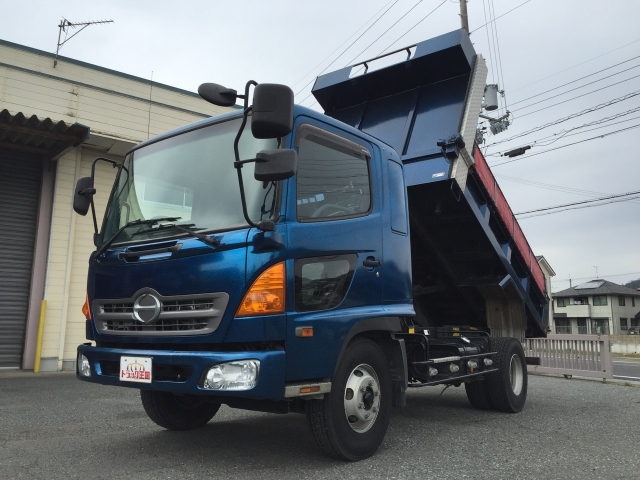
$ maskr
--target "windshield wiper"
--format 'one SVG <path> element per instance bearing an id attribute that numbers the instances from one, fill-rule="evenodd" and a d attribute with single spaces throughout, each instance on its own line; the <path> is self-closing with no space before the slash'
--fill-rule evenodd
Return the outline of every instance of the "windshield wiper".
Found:
<path id="1" fill-rule="evenodd" d="M 193 237 L 197 238 L 208 245 L 212 247 L 218 246 L 220 244 L 220 240 L 216 238 L 212 238 L 202 233 L 196 232 L 185 227 L 195 227 L 195 224 L 185 224 L 181 225 L 173 224 L 165 224 L 167 225 L 162 225 L 155 228 L 140 231 L 133 234 L 135 235 L 145 233 L 154 232 L 160 230 L 164 230 L 170 228 L 174 228 L 181 231 L 186 233 Z"/>
<path id="2" fill-rule="evenodd" d="M 161 222 L 167 221 L 174 222 L 182 218 L 180 217 L 158 217 L 160 218 L 155 218 L 143 220 L 141 219 L 131 221 L 126 224 L 115 234 L 100 247 L 96 252 L 94 258 L 97 258 L 102 255 L 122 232 L 128 228 L 133 226 L 151 224 L 155 224 Z"/>

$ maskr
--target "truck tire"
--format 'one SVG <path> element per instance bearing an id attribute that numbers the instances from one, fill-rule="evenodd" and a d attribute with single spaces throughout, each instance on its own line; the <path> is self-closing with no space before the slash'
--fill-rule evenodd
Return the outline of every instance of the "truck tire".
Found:
<path id="1" fill-rule="evenodd" d="M 487 379 L 482 380 L 478 380 L 471 382 L 465 384 L 466 395 L 470 403 L 475 409 L 482 410 L 489 410 L 493 408 Z"/>
<path id="2" fill-rule="evenodd" d="M 181 431 L 194 429 L 202 427 L 210 421 L 220 408 L 220 404 L 216 403 L 210 403 L 201 397 L 190 395 L 179 396 L 169 392 L 141 390 L 141 398 L 144 409 L 151 420 L 161 427 L 170 430 Z"/>
<path id="3" fill-rule="evenodd" d="M 496 352 L 494 359 L 494 366 L 499 370 L 487 376 L 486 380 L 489 388 L 491 403 L 496 410 L 508 413 L 519 413 L 523 408 L 526 400 L 528 383 L 527 376 L 526 360 L 522 346 L 518 340 L 514 338 L 508 337 L 493 339 L 491 343 L 492 350 Z"/>
<path id="4" fill-rule="evenodd" d="M 350 461 L 357 461 L 372 456 L 382 443 L 390 420 L 392 399 L 392 390 L 390 374 L 384 353 L 376 343 L 367 339 L 358 339 L 348 346 L 332 380 L 332 390 L 321 400 L 311 400 L 306 402 L 306 414 L 311 431 L 317 444 L 324 453 L 333 457 Z"/>

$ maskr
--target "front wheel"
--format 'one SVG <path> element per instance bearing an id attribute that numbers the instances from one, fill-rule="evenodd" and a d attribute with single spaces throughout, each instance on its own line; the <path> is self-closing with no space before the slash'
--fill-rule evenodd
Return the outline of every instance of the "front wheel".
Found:
<path id="1" fill-rule="evenodd" d="M 141 390 L 141 398 L 144 409 L 150 419 L 158 425 L 169 430 L 175 430 L 179 431 L 195 429 L 202 427 L 208 423 L 218 411 L 220 407 L 220 403 L 211 403 L 201 397 L 192 395 L 176 395 L 170 392 L 151 391 L 147 390 Z"/>
<path id="2" fill-rule="evenodd" d="M 306 412 L 309 425 L 316 442 L 323 452 L 334 457 L 355 462 L 373 455 L 382 443 L 389 423 L 391 411 L 391 379 L 384 353 L 376 343 L 367 339 L 358 339 L 348 347 L 333 379 L 331 392 L 325 395 L 324 400 L 311 400 L 306 403 Z"/>
<path id="3" fill-rule="evenodd" d="M 495 338 L 491 344 L 496 354 L 494 358 L 494 364 L 498 371 L 487 376 L 488 388 L 490 393 L 491 403 L 496 410 L 509 413 L 516 413 L 522 410 L 526 400 L 528 383 L 526 361 L 522 345 L 516 338 Z"/>

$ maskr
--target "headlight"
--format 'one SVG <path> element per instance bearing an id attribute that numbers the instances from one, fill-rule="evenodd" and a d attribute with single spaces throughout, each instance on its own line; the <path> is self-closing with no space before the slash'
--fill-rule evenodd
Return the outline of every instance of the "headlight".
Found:
<path id="1" fill-rule="evenodd" d="M 86 377 L 90 377 L 91 375 L 91 369 L 89 360 L 84 356 L 85 355 L 79 354 L 77 359 L 78 371 L 80 375 Z"/>
<path id="2" fill-rule="evenodd" d="M 210 367 L 205 376 L 203 384 L 203 388 L 217 390 L 248 390 L 252 388 L 256 385 L 258 377 L 260 364 L 260 360 L 241 360 L 217 365 Z"/>

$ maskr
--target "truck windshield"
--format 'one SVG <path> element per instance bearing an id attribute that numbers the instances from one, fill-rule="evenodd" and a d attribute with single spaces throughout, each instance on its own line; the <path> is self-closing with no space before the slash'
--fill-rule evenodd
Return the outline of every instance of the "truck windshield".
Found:
<path id="1" fill-rule="evenodd" d="M 242 209 L 236 170 L 233 166 L 234 158 L 233 143 L 242 119 L 237 118 L 174 136 L 138 149 L 127 156 L 116 182 L 103 227 L 102 240 L 107 241 L 129 222 L 167 217 L 179 217 L 171 223 L 194 231 L 223 230 L 246 225 Z M 259 182 L 253 178 L 254 163 L 244 165 L 243 174 L 248 212 L 252 220 L 257 222 L 271 218 L 274 213 L 277 189 L 275 183 Z M 184 234 L 184 230 L 174 228 L 153 228 L 146 224 L 136 224 L 124 229 L 113 243 L 144 240 Z M 240 159 L 254 158 L 257 152 L 264 149 L 277 148 L 276 140 L 260 140 L 252 137 L 249 121 L 239 143 Z"/>

